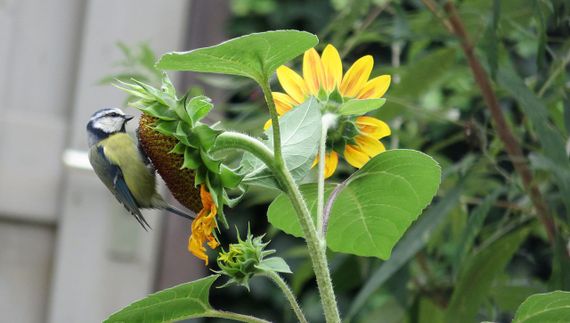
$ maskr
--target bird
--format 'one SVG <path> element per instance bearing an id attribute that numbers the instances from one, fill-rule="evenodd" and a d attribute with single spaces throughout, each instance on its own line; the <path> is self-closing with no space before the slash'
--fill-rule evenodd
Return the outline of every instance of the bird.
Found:
<path id="1" fill-rule="evenodd" d="M 151 163 L 137 145 L 134 139 L 125 132 L 126 123 L 135 117 L 125 114 L 120 108 L 105 108 L 94 113 L 90 118 L 87 124 L 87 134 L 89 149 L 89 160 L 96 174 L 115 197 L 134 217 L 147 232 L 150 226 L 142 214 L 141 209 L 162 209 L 191 220 L 195 217 L 169 205 L 156 190 L 156 175 Z"/>

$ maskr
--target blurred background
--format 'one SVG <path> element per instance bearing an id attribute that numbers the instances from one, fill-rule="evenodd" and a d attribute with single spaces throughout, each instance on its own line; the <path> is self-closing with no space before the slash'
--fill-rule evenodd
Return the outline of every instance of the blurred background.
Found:
<path id="1" fill-rule="evenodd" d="M 86 162 L 85 124 L 93 112 L 101 108 L 125 106 L 126 95 L 109 84 L 114 80 L 134 77 L 156 85 L 158 74 L 152 67 L 156 57 L 168 51 L 183 50 L 212 45 L 246 33 L 289 28 L 306 30 L 320 36 L 319 52 L 329 42 L 340 50 L 346 68 L 359 57 L 370 53 L 376 61 L 372 75 L 391 74 L 393 82 L 384 107 L 375 115 L 391 124 L 393 135 L 383 142 L 387 147 L 419 149 L 433 156 L 443 167 L 442 185 L 436 199 L 398 245 L 389 261 L 330 253 L 331 269 L 342 312 L 357 322 L 444 322 L 455 315 L 468 322 L 486 320 L 508 323 L 519 304 L 532 293 L 570 288 L 568 245 L 570 210 L 570 167 L 568 163 L 570 123 L 569 79 L 570 45 L 570 5 L 565 0 L 476 0 L 454 1 L 473 43 L 476 56 L 489 74 L 502 111 L 534 176 L 533 180 L 556 227 L 555 239 L 549 239 L 520 177 L 514 169 L 458 41 L 439 20 L 446 15 L 439 5 L 445 1 L 395 0 L 211 0 L 171 1 L 131 0 L 0 0 L 0 311 L 3 322 L 100 322 L 113 312 L 154 291 L 201 277 L 210 272 L 186 250 L 190 223 L 158 212 L 147 212 L 153 231 L 144 232 L 96 178 Z M 287 277 L 312 323 L 320 321 L 320 306 L 308 258 L 301 241 L 271 229 L 265 217 L 266 207 L 277 192 L 252 189 L 241 206 L 227 212 L 231 227 L 238 226 L 243 233 L 249 222 L 255 235 L 267 232 L 272 246 L 291 266 L 295 274 Z M 228 128 L 259 135 L 267 116 L 259 89 L 245 79 L 189 74 L 171 74 L 181 92 L 190 87 L 211 97 L 216 105 L 211 122 L 220 120 Z M 251 293 L 239 286 L 212 290 L 211 302 L 218 307 L 282 322 L 294 321 L 279 293 L 269 282 L 254 278 Z M 341 180 L 353 170 L 342 164 L 335 180 Z M 235 241 L 233 229 L 221 233 L 225 244 Z M 300 58 L 291 64 L 300 72 Z M 427 9 L 431 3 L 439 17 Z"/>

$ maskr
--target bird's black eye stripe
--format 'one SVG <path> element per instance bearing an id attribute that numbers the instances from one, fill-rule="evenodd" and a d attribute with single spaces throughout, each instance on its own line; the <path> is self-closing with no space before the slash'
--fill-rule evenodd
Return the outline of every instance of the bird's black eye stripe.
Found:
<path id="1" fill-rule="evenodd" d="M 109 117 L 121 117 L 123 116 L 115 112 L 113 112 L 106 115 Z"/>

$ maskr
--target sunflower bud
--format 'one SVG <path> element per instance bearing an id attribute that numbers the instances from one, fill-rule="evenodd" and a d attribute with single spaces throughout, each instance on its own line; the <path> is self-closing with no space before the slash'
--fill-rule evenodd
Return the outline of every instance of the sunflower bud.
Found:
<path id="1" fill-rule="evenodd" d="M 228 251 L 222 250 L 217 258 L 217 262 L 220 269 L 219 273 L 228 276 L 230 279 L 224 286 L 234 283 L 249 288 L 249 280 L 254 276 L 258 274 L 262 274 L 269 271 L 290 273 L 291 271 L 283 259 L 278 257 L 264 258 L 267 256 L 274 253 L 276 250 L 264 250 L 269 243 L 262 242 L 263 236 L 255 237 L 248 233 L 247 238 L 243 241 L 238 235 L 238 243 L 230 244 Z"/>

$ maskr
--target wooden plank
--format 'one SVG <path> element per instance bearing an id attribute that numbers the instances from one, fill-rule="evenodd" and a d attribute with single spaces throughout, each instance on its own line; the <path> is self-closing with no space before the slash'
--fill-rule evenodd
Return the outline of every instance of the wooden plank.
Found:
<path id="1" fill-rule="evenodd" d="M 148 233 L 142 230 L 105 189 L 92 172 L 69 169 L 65 180 L 57 247 L 57 253 L 48 322 L 99 322 L 115 311 L 150 292 L 155 270 L 156 250 L 160 229 L 158 214 L 145 211 L 153 230 Z M 73 115 L 70 122 L 68 147 L 81 150 L 87 149 L 85 139 L 85 123 L 93 112 L 104 107 L 121 107 L 125 97 L 123 93 L 113 87 L 97 85 L 97 81 L 116 70 L 112 64 L 123 58 L 115 43 L 121 41 L 131 45 L 146 41 L 159 52 L 181 48 L 188 1 L 163 2 L 148 0 L 131 0 L 115 1 L 91 0 L 87 2 L 83 29 L 78 72 L 75 79 L 76 93 L 71 109 Z"/>

